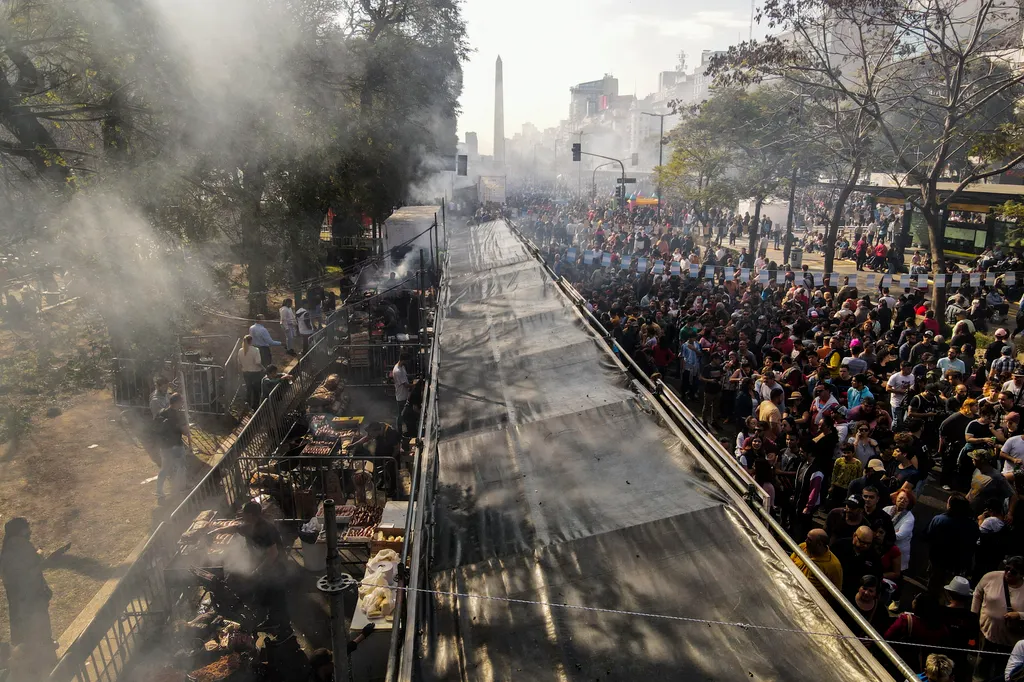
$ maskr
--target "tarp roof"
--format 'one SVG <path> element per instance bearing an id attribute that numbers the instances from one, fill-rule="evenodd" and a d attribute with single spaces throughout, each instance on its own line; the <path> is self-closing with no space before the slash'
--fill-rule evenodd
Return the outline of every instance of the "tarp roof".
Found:
<path id="1" fill-rule="evenodd" d="M 426 680 L 812 680 L 890 680 L 856 640 L 704 623 L 685 619 L 737 622 L 818 633 L 850 634 L 736 497 L 718 486 L 691 445 L 681 442 L 660 418 L 506 224 L 495 222 L 452 231 L 450 285 L 442 330 L 439 378 L 441 429 L 431 582 L 433 590 L 470 596 L 435 595 L 422 639 Z M 548 605 L 553 603 L 670 616 L 658 618 Z"/>

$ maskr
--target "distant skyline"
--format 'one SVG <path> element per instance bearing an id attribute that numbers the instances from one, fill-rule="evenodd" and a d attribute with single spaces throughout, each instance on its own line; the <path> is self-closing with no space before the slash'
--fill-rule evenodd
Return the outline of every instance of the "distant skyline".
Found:
<path id="1" fill-rule="evenodd" d="M 478 132 L 480 154 L 493 153 L 495 59 L 500 55 L 503 61 L 505 137 L 512 138 L 528 121 L 543 130 L 568 117 L 569 88 L 576 83 L 600 79 L 608 72 L 619 79 L 619 94 L 635 94 L 641 98 L 656 90 L 658 73 L 675 68 L 680 50 L 686 52 L 690 69 L 699 62 L 701 50 L 720 50 L 748 37 L 751 7 L 750 0 L 720 0 L 708 11 L 708 3 L 689 0 L 518 0 L 513 9 L 489 0 L 466 0 L 462 7 L 473 52 L 464 67 L 464 85 L 458 129 L 460 141 L 467 131 Z M 755 36 L 763 34 L 755 25 Z"/>

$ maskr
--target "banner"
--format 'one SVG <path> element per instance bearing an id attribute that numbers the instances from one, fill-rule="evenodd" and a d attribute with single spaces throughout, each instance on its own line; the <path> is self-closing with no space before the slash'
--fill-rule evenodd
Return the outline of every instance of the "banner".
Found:
<path id="1" fill-rule="evenodd" d="M 608 267 L 611 265 L 612 253 L 610 252 L 604 252 L 602 255 L 601 262 L 603 267 Z"/>
<path id="2" fill-rule="evenodd" d="M 670 275 L 677 276 L 681 276 L 681 269 L 679 261 L 672 261 L 670 265 Z"/>
<path id="3" fill-rule="evenodd" d="M 621 258 L 620 262 L 620 266 L 622 270 L 628 270 L 632 264 L 633 256 L 627 255 Z"/>
<path id="4" fill-rule="evenodd" d="M 595 253 L 591 250 L 587 250 L 584 254 L 584 265 L 588 265 L 592 264 L 595 257 Z"/>
<path id="5" fill-rule="evenodd" d="M 664 262 L 659 260 L 654 262 L 652 270 L 652 274 L 659 275 L 663 273 L 665 268 Z"/>
<path id="6" fill-rule="evenodd" d="M 715 267 L 710 265 L 705 267 L 704 271 L 704 275 L 705 279 L 714 279 Z"/>
<path id="7" fill-rule="evenodd" d="M 689 278 L 695 278 L 699 277 L 699 264 L 691 263 L 689 267 Z"/>

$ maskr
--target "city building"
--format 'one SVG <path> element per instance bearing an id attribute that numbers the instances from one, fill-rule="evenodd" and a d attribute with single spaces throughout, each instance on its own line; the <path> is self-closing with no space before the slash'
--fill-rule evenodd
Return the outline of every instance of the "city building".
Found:
<path id="1" fill-rule="evenodd" d="M 618 97 L 618 80 L 607 73 L 602 79 L 578 84 L 570 88 L 570 108 L 569 119 L 571 123 L 582 123 L 584 119 L 607 109 L 612 99 Z"/>

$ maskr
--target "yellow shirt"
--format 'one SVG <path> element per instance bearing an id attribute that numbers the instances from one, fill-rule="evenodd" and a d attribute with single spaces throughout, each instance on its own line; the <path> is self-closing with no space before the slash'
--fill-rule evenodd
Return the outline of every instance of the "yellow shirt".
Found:
<path id="1" fill-rule="evenodd" d="M 830 550 L 825 557 L 816 558 L 812 558 L 813 562 L 820 568 L 834 585 L 841 588 L 843 580 L 843 569 L 837 557 Z M 809 580 L 818 591 L 824 595 L 828 594 L 808 567 L 796 553 L 792 553 L 790 558 Z M 799 544 L 800 549 L 806 553 L 806 542 Z"/>
<path id="2" fill-rule="evenodd" d="M 851 482 L 855 479 L 863 476 L 863 465 L 860 460 L 855 458 L 847 462 L 844 456 L 834 462 L 831 484 L 839 488 L 848 488 Z"/>

